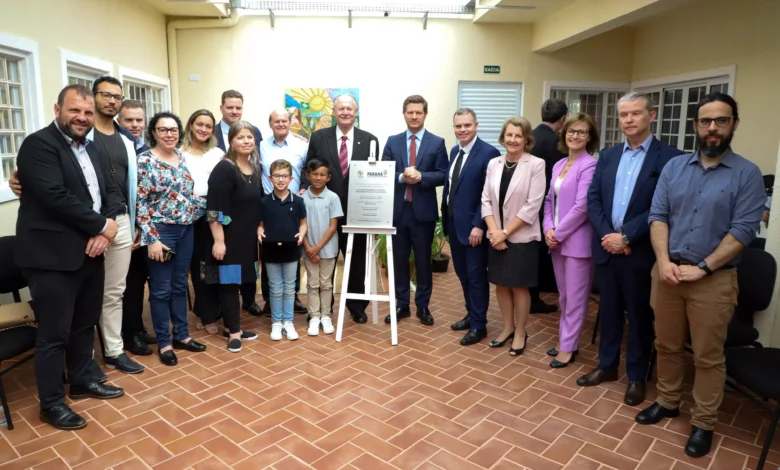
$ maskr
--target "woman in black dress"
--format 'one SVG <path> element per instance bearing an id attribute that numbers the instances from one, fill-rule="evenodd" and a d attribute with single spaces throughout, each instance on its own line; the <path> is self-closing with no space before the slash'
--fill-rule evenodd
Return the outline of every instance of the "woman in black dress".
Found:
<path id="1" fill-rule="evenodd" d="M 252 124 L 245 121 L 238 121 L 229 128 L 228 139 L 230 147 L 223 160 L 215 166 L 209 178 L 206 216 L 211 230 L 211 239 L 207 245 L 212 247 L 210 259 L 206 261 L 202 275 L 206 283 L 218 285 L 219 301 L 226 331 L 222 334 L 228 339 L 228 352 L 240 352 L 242 340 L 255 340 L 258 334 L 241 330 L 239 292 L 240 285 L 257 281 L 258 244 L 256 232 L 261 218 L 261 202 L 263 195 L 259 157 L 255 144 Z"/>

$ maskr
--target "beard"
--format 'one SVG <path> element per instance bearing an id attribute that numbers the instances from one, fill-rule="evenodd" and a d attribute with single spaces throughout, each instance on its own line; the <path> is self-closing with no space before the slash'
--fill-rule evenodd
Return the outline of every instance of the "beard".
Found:
<path id="1" fill-rule="evenodd" d="M 696 136 L 696 144 L 700 152 L 706 156 L 712 158 L 716 158 L 723 154 L 728 150 L 733 139 L 734 133 L 732 132 L 726 136 L 721 135 L 716 132 L 712 133 L 708 133 L 703 138 L 698 132 Z M 718 137 L 722 140 L 717 144 L 708 144 L 705 139 L 710 136 Z"/>
<path id="2" fill-rule="evenodd" d="M 82 135 L 71 126 L 71 122 L 61 117 L 57 119 L 57 123 L 61 132 L 69 137 L 75 141 L 79 142 L 83 141 L 88 133 L 93 129 L 88 123 L 85 131 Z"/>

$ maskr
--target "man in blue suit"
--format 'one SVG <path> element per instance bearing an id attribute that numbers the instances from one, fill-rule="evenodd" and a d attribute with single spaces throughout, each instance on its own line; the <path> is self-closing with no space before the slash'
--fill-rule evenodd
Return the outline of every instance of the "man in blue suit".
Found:
<path id="1" fill-rule="evenodd" d="M 628 338 L 626 356 L 626 370 L 629 382 L 623 402 L 634 407 L 645 400 L 645 379 L 648 370 L 654 336 L 653 312 L 650 306 L 651 269 L 656 259 L 650 242 L 648 217 L 653 196 L 661 171 L 669 160 L 684 153 L 657 140 L 650 131 L 650 124 L 656 117 L 652 102 L 646 94 L 631 92 L 618 101 L 619 122 L 627 141 L 601 152 L 592 183 L 588 192 L 588 216 L 594 230 L 592 254 L 596 267 L 596 280 L 600 293 L 600 323 L 599 364 L 596 369 L 577 379 L 579 386 L 594 386 L 606 381 L 617 381 L 621 343 L 623 338 L 624 312 L 628 314 Z"/>
<path id="2" fill-rule="evenodd" d="M 410 317 L 410 272 L 407 268 L 410 253 L 414 250 L 417 279 L 415 302 L 417 309 L 417 316 L 423 325 L 434 325 L 434 320 L 428 307 L 432 289 L 431 253 L 435 226 L 438 216 L 438 206 L 436 188 L 444 184 L 448 164 L 445 143 L 443 139 L 425 130 L 424 125 L 428 110 L 428 102 L 421 95 L 411 95 L 403 101 L 403 114 L 408 129 L 400 134 L 389 137 L 383 152 L 382 160 L 396 162 L 396 182 L 394 194 L 394 225 L 397 231 L 393 239 L 393 249 L 397 306 L 396 315 L 398 320 Z M 390 323 L 390 314 L 385 319 L 385 323 Z"/>
<path id="3" fill-rule="evenodd" d="M 234 123 L 242 119 L 243 113 L 243 95 L 239 92 L 235 90 L 226 90 L 221 97 L 221 102 L 220 111 L 222 115 L 222 119 L 214 129 L 215 136 L 217 140 L 217 146 L 221 149 L 226 152 L 230 146 L 227 138 L 230 126 Z M 266 307 L 263 311 L 256 302 L 256 283 L 241 284 L 240 292 L 242 299 L 242 307 L 251 314 L 257 316 L 263 314 L 263 312 L 270 314 L 270 306 L 266 302 Z M 260 150 L 260 144 L 263 139 L 261 133 L 257 127 L 253 126 L 254 137 L 259 156 Z M 306 309 L 301 305 L 296 305 L 297 310 Z"/>
<path id="4" fill-rule="evenodd" d="M 462 108 L 457 110 L 453 118 L 453 127 L 459 144 L 451 149 L 450 164 L 445 182 L 441 209 L 444 232 L 449 238 L 452 260 L 464 294 L 467 312 L 466 317 L 450 326 L 455 331 L 468 330 L 459 343 L 466 346 L 478 343 L 487 336 L 487 313 L 490 292 L 487 277 L 488 255 L 489 244 L 486 239 L 486 227 L 481 214 L 481 197 L 486 178 L 487 166 L 491 159 L 500 156 L 499 150 L 477 137 L 478 123 L 476 113 L 468 108 Z"/>

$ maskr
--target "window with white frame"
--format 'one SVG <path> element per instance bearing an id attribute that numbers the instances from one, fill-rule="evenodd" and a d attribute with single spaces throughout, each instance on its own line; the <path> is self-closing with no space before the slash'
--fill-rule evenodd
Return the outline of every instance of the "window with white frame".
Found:
<path id="1" fill-rule="evenodd" d="M 639 92 L 647 93 L 653 101 L 657 114 L 656 122 L 651 125 L 651 130 L 659 140 L 687 152 L 694 152 L 696 148 L 695 130 L 693 120 L 698 102 L 708 93 L 717 92 L 728 93 L 730 80 L 728 75 L 715 76 L 715 77 L 661 85 L 650 87 L 636 88 Z"/>
<path id="2" fill-rule="evenodd" d="M 68 85 L 76 85 L 74 84 L 82 85 L 92 90 L 92 86 L 95 80 L 103 74 L 90 71 L 88 69 L 75 66 L 69 64 L 67 71 Z"/>
<path id="3" fill-rule="evenodd" d="M 25 114 L 25 102 L 23 78 L 21 63 L 23 59 L 16 58 L 0 54 L 0 149 L 1 171 L 3 179 L 2 183 L 7 184 L 9 178 L 16 169 L 16 158 L 18 150 L 27 134 L 27 130 Z"/>
<path id="4" fill-rule="evenodd" d="M 165 107 L 165 88 L 161 86 L 157 86 L 141 83 L 131 80 L 125 80 L 123 85 L 125 99 L 130 99 L 139 101 L 142 105 L 146 116 L 150 117 L 157 113 L 162 111 Z"/>
<path id="5" fill-rule="evenodd" d="M 458 108 L 466 107 L 475 111 L 479 124 L 478 134 L 481 139 L 500 149 L 502 148 L 498 142 L 498 138 L 503 124 L 506 119 L 513 116 L 520 116 L 522 112 L 522 83 L 484 82 L 459 82 Z"/>
<path id="6" fill-rule="evenodd" d="M 627 90 L 612 90 L 578 89 L 559 88 L 553 86 L 550 91 L 550 98 L 566 102 L 570 113 L 582 112 L 591 116 L 596 123 L 601 137 L 599 149 L 610 147 L 623 141 L 623 135 L 619 125 L 617 107 L 617 101 Z"/>
<path id="7" fill-rule="evenodd" d="M 91 89 L 94 82 L 99 76 L 110 75 L 113 73 L 113 64 L 109 62 L 92 57 L 83 55 L 66 49 L 60 49 L 60 53 L 63 81 L 63 86 L 74 85 L 82 85 Z"/>

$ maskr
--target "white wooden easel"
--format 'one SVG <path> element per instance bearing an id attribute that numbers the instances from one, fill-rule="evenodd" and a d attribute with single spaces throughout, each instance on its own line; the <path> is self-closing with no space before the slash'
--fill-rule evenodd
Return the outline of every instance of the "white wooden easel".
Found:
<path id="1" fill-rule="evenodd" d="M 391 345 L 398 345 L 394 269 L 392 246 L 392 237 L 396 232 L 396 228 L 383 228 L 344 226 L 343 233 L 348 234 L 347 247 L 343 272 L 336 335 L 336 341 L 341 343 L 346 303 L 348 299 L 371 301 L 372 307 L 373 324 L 379 324 L 377 301 L 389 301 L 391 324 Z M 348 293 L 348 283 L 351 263 L 354 246 L 354 237 L 356 233 L 366 234 L 366 253 L 364 287 L 364 293 Z M 376 245 L 376 235 L 386 235 L 389 289 L 387 295 L 378 295 L 377 290 L 376 267 L 376 256 L 374 252 Z"/>

